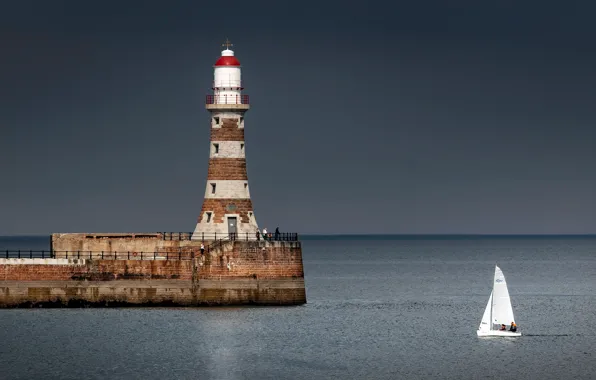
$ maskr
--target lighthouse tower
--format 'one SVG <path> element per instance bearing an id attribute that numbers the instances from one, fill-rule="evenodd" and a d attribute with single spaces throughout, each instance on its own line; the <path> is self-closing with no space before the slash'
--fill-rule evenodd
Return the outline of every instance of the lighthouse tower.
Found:
<path id="1" fill-rule="evenodd" d="M 244 132 L 244 116 L 249 107 L 249 95 L 242 95 L 241 66 L 233 51 L 229 49 L 231 45 L 228 40 L 221 46 L 226 46 L 214 66 L 213 95 L 206 95 L 206 109 L 211 113 L 210 153 L 207 180 L 203 204 L 192 239 L 197 240 L 208 240 L 224 238 L 255 239 L 258 227 L 254 214 L 249 190 L 246 166 Z"/>

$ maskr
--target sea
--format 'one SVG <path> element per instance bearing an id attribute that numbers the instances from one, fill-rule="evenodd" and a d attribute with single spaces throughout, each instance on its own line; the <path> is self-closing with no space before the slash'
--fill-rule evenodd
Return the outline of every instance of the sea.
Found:
<path id="1" fill-rule="evenodd" d="M 99 309 L 0 309 L 0 379 L 451 379 L 596 379 L 596 236 L 303 236 L 303 245 L 307 304 L 293 307 L 129 308 Z M 495 266 L 502 268 L 507 281 L 518 329 L 523 335 L 517 338 L 478 338 L 476 333 L 491 290 Z M 49 237 L 21 237 L 0 237 L 0 249 L 49 249 Z"/>

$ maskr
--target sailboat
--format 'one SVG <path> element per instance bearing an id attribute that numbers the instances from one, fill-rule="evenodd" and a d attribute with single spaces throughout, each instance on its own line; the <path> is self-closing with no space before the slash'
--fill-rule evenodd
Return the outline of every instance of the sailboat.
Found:
<path id="1" fill-rule="evenodd" d="M 515 337 L 523 335 L 517 331 L 509 331 L 512 322 L 515 323 L 512 307 L 506 281 L 502 271 L 497 265 L 495 268 L 493 287 L 479 327 L 477 331 L 477 336 L 498 336 Z M 507 330 L 500 330 L 501 325 L 505 325 Z"/>

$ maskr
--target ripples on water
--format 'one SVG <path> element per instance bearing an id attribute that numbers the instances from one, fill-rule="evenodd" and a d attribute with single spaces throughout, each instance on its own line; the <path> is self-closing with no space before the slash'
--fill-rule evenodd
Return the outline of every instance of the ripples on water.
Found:
<path id="1" fill-rule="evenodd" d="M 280 308 L 273 307 L 170 309 L 94 309 L 0 310 L 0 379 L 56 378 L 67 379 L 93 378 L 194 379 L 395 379 L 400 378 L 475 379 L 489 378 L 594 379 L 596 338 L 595 288 L 596 268 L 596 238 L 556 239 L 474 239 L 308 240 L 304 242 L 304 254 L 308 305 Z M 478 338 L 475 334 L 487 301 L 496 261 L 507 277 L 516 319 L 524 335 L 520 338 Z M 47 240 L 9 240 L 0 238 L 0 249 L 25 249 L 34 244 L 44 245 Z"/>

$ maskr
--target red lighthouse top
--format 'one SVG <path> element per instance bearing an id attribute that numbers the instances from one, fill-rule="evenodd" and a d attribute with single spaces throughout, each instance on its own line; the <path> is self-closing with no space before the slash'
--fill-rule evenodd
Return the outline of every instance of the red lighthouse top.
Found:
<path id="1" fill-rule="evenodd" d="M 234 55 L 233 51 L 228 48 L 232 45 L 227 38 L 226 41 L 222 46 L 226 46 L 226 50 L 223 50 L 222 53 L 221 57 L 217 60 L 214 66 L 240 66 L 240 62 L 238 60 Z"/>
<path id="2" fill-rule="evenodd" d="M 232 56 L 223 56 L 223 55 L 216 61 L 215 66 L 240 66 L 240 63 L 236 57 Z"/>

